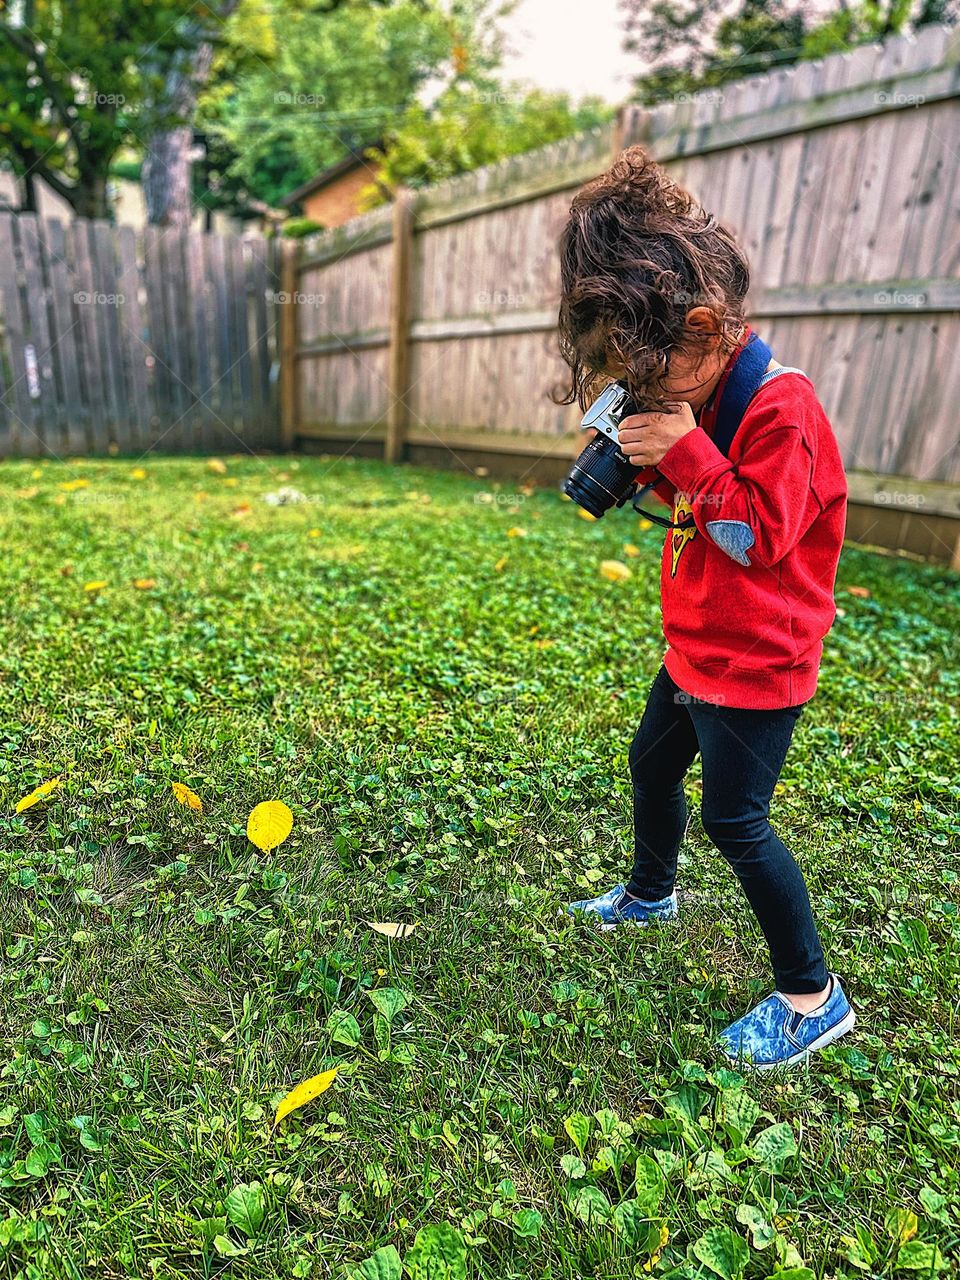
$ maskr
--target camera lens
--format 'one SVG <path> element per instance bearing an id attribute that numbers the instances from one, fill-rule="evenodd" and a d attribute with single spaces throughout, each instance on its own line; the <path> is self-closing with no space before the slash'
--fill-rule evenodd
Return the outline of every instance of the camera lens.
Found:
<path id="1" fill-rule="evenodd" d="M 635 481 L 637 470 L 607 437 L 598 434 L 584 449 L 574 463 L 563 485 L 563 492 L 590 514 L 599 519 L 608 510 L 624 501 Z"/>

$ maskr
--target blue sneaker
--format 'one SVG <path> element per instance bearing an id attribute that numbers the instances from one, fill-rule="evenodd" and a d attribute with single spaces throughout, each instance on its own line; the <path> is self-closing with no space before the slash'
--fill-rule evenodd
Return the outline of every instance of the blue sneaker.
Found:
<path id="1" fill-rule="evenodd" d="M 810 1014 L 803 1014 L 794 1009 L 787 998 L 779 992 L 772 993 L 741 1018 L 730 1025 L 720 1034 L 720 1046 L 730 1059 L 740 1064 L 760 1070 L 801 1062 L 813 1052 L 835 1041 L 854 1026 L 856 1017 L 836 975 L 831 975 L 832 989 L 824 1004 Z"/>
<path id="2" fill-rule="evenodd" d="M 561 914 L 574 915 L 577 911 L 598 919 L 600 928 L 606 932 L 620 925 L 646 925 L 652 920 L 664 920 L 676 918 L 678 914 L 676 893 L 655 902 L 649 902 L 627 898 L 624 884 L 619 884 L 605 894 L 597 898 L 577 901 L 561 909 Z"/>

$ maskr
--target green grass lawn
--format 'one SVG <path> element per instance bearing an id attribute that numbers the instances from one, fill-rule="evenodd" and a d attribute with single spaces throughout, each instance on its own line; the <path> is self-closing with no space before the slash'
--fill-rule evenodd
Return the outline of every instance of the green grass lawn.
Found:
<path id="1" fill-rule="evenodd" d="M 622 512 L 589 524 L 554 493 L 370 463 L 244 459 L 217 474 L 202 459 L 0 465 L 2 727 L 0 1277 L 348 1277 L 425 1280 L 605 1277 L 930 1276 L 960 1256 L 960 1062 L 958 872 L 958 579 L 943 569 L 847 549 L 819 693 L 801 720 L 775 802 L 774 821 L 805 867 L 831 963 L 844 977 L 860 1018 L 855 1034 L 792 1075 L 746 1079 L 718 1063 L 712 1037 L 771 985 L 761 936 L 728 869 L 694 824 L 681 866 L 681 923 L 604 936 L 558 918 L 557 905 L 620 877 L 630 859 L 627 748 L 661 655 L 657 587 L 658 535 Z M 266 855 L 245 838 L 249 809 L 273 798 L 294 810 L 293 835 Z M 340 1070 L 328 1092 L 274 1128 L 275 1105 L 293 1085 L 334 1065 Z M 18 816 L 17 800 L 57 775 L 61 786 Z M 292 484 L 310 501 L 273 508 L 263 495 Z M 401 941 L 371 931 L 368 922 L 417 922 Z M 175 802 L 175 780 L 203 798 L 202 814 Z M 605 558 L 630 564 L 629 581 L 601 577 Z"/>

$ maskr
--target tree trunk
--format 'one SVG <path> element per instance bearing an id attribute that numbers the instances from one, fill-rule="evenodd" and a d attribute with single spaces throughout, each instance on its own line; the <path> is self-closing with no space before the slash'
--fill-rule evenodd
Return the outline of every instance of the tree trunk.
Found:
<path id="1" fill-rule="evenodd" d="M 107 174 L 96 172 L 81 175 L 75 190 L 75 195 L 72 202 L 75 213 L 79 217 L 93 219 L 109 219 L 111 215 L 107 193 Z"/>
<path id="2" fill-rule="evenodd" d="M 147 137 L 147 152 L 142 171 L 142 181 L 149 223 L 162 226 L 188 228 L 192 219 L 192 138 L 197 99 L 209 76 L 213 58 L 213 47 L 198 24 L 194 24 L 192 33 L 197 43 L 178 52 L 166 72 L 160 100 L 155 105 L 155 115 L 165 122 Z M 222 0 L 215 8 L 221 21 L 227 18 L 237 6 L 240 0 Z"/>
<path id="3" fill-rule="evenodd" d="M 192 219 L 191 162 L 192 129 L 188 124 L 153 133 L 148 140 L 148 155 L 142 170 L 142 182 L 149 223 L 165 227 L 189 228 Z"/>

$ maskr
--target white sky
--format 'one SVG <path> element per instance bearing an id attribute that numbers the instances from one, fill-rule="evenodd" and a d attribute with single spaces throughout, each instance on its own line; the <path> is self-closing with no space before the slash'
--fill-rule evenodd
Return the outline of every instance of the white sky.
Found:
<path id="1" fill-rule="evenodd" d="M 509 45 L 516 52 L 505 59 L 504 78 L 528 80 L 546 90 L 566 90 L 576 99 L 593 93 L 617 104 L 628 96 L 632 78 L 639 68 L 638 57 L 622 52 L 622 20 L 616 0 L 521 0 L 515 11 L 501 23 Z"/>

